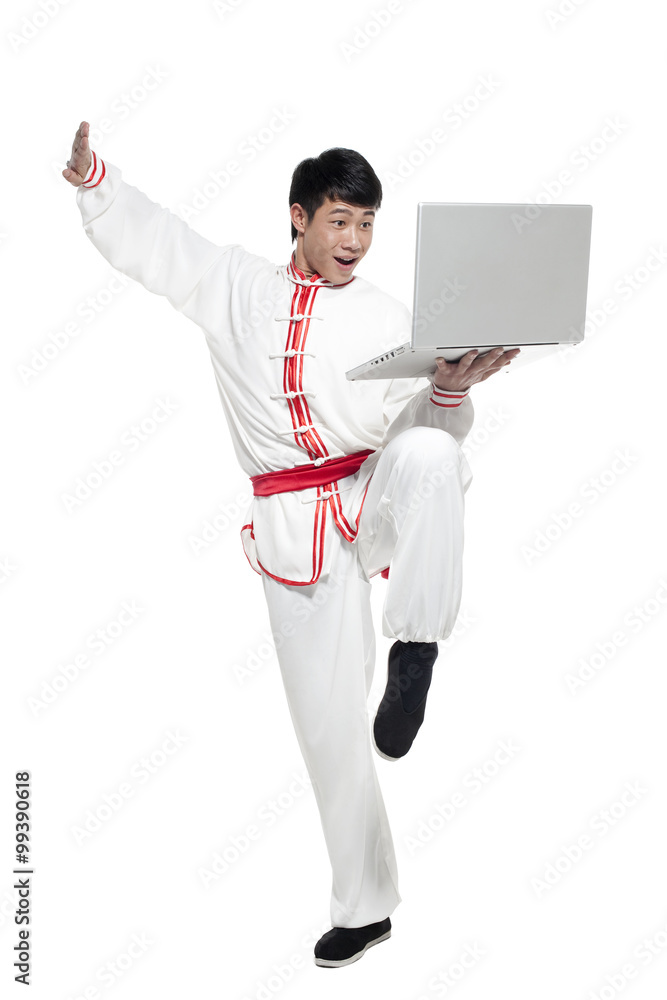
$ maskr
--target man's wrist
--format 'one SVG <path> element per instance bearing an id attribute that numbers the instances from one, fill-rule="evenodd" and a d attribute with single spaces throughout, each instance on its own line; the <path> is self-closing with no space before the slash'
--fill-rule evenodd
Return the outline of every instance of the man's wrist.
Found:
<path id="1" fill-rule="evenodd" d="M 434 405 L 446 408 L 457 407 L 461 405 L 471 389 L 459 389 L 455 390 L 443 389 L 437 386 L 432 381 L 429 399 Z"/>
<path id="2" fill-rule="evenodd" d="M 93 188 L 98 186 L 106 174 L 106 167 L 103 160 L 91 149 L 91 161 L 90 166 L 81 186 L 88 188 Z"/>

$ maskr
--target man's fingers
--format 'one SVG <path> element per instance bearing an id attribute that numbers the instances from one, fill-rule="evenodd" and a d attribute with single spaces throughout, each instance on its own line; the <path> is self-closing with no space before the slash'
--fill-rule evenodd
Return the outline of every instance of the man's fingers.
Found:
<path id="1" fill-rule="evenodd" d="M 89 146 L 89 122 L 82 121 L 75 134 L 70 158 L 66 169 L 62 171 L 62 176 L 76 187 L 80 186 L 84 179 L 90 164 L 91 156 Z"/>
<path id="2" fill-rule="evenodd" d="M 494 364 L 500 356 L 496 349 L 481 356 L 473 356 L 479 352 L 470 352 L 462 357 L 458 365 L 462 367 L 464 360 L 469 359 L 462 371 L 474 376 L 478 379 Z"/>
<path id="3" fill-rule="evenodd" d="M 85 156 L 88 152 L 88 138 L 85 136 L 80 136 L 73 147 L 73 157 L 81 157 Z"/>
<path id="4" fill-rule="evenodd" d="M 65 168 L 61 173 L 64 178 L 73 185 L 78 187 L 83 182 L 83 178 L 74 170 L 70 168 Z"/>
<path id="5" fill-rule="evenodd" d="M 480 356 L 478 349 L 473 349 L 464 354 L 457 362 L 447 362 L 443 357 L 436 357 L 436 362 L 438 373 L 444 373 L 449 366 L 454 370 L 453 374 L 454 382 L 450 383 L 450 388 L 473 384 L 484 380 L 510 363 L 512 359 L 520 353 L 520 349 L 516 348 L 506 352 L 501 348 L 496 348 Z"/>
<path id="6" fill-rule="evenodd" d="M 89 127 L 88 123 L 84 121 L 80 125 L 75 135 L 72 147 L 72 154 L 75 155 L 81 149 L 87 152 L 89 139 L 88 140 L 89 131 Z"/>
<path id="7" fill-rule="evenodd" d="M 480 382 L 485 380 L 493 374 L 508 366 L 516 355 L 521 352 L 517 351 L 505 352 L 504 356 L 500 358 L 485 371 L 480 375 L 479 380 Z"/>
<path id="8" fill-rule="evenodd" d="M 62 171 L 62 176 L 74 186 L 79 187 L 83 182 L 83 177 L 74 170 L 67 168 Z"/>
<path id="9" fill-rule="evenodd" d="M 465 373 L 473 364 L 477 358 L 479 352 L 475 348 L 462 356 L 458 363 L 458 372 L 461 374 Z"/>
<path id="10" fill-rule="evenodd" d="M 480 368 L 485 364 L 489 366 L 495 363 L 502 357 L 503 353 L 503 348 L 496 348 L 486 354 L 481 360 Z"/>
<path id="11" fill-rule="evenodd" d="M 510 351 L 504 352 L 502 348 L 497 348 L 479 359 L 476 369 L 482 373 L 487 370 L 496 370 L 509 362 L 519 353 L 519 349 L 514 349 Z"/>

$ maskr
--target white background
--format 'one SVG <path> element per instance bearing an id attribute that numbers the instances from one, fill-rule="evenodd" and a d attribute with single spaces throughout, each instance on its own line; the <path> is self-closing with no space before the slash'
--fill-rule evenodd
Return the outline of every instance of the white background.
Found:
<path id="1" fill-rule="evenodd" d="M 13 0 L 2 12 L 3 155 L 0 260 L 3 272 L 1 617 L 3 629 L 0 903 L 0 975 L 13 997 L 14 926 L 14 772 L 32 771 L 32 996 L 54 1000 L 79 997 L 336 997 L 435 998 L 659 998 L 667 988 L 667 898 L 664 683 L 667 564 L 664 524 L 664 317 L 659 310 L 665 283 L 664 51 L 654 3 L 589 0 L 376 3 L 206 2 Z M 467 495 L 465 585 L 458 633 L 440 651 L 424 726 L 408 758 L 376 763 L 395 839 L 403 901 L 392 916 L 393 937 L 347 969 L 331 971 L 313 965 L 312 943 L 328 926 L 330 871 L 312 790 L 308 787 L 269 635 L 260 579 L 248 566 L 238 538 L 250 487 L 234 461 L 203 334 L 167 304 L 131 282 L 125 289 L 84 236 L 73 190 L 60 175 L 82 118 L 101 131 L 95 148 L 152 198 L 177 210 L 271 121 L 276 108 L 292 119 L 194 218 L 191 225 L 217 243 L 236 242 L 279 263 L 289 259 L 287 189 L 296 162 L 335 144 L 359 149 L 378 170 L 386 192 L 363 276 L 411 304 L 416 201 L 554 201 L 593 204 L 588 330 L 576 353 L 496 376 L 472 391 L 477 415 L 468 452 L 475 479 Z M 63 498 L 163 399 L 175 409 L 84 502 L 68 513 Z M 199 874 L 254 823 L 259 835 L 206 889 Z M 371 714 L 383 691 L 389 641 L 380 636 Z M 197 555 L 191 543 L 217 515 L 221 530 Z M 458 792 L 466 799 L 446 823 L 436 810 Z M 98 628 L 114 638 L 100 655 L 87 643 Z M 124 601 L 138 609 L 131 625 L 115 628 Z M 502 740 L 517 748 L 506 764 L 492 762 Z M 574 692 L 566 682 L 594 658 L 586 679 Z M 374 595 L 378 623 L 384 582 L 376 580 Z M 447 140 L 429 147 L 426 139 L 440 126 Z M 393 176 L 404 161 L 415 164 L 405 180 Z M 76 836 L 96 811 L 98 830 Z M 469 783 L 475 767 L 483 768 L 483 786 Z M 89 666 L 65 671 L 84 652 Z M 456 964 L 473 947 L 477 960 Z"/>

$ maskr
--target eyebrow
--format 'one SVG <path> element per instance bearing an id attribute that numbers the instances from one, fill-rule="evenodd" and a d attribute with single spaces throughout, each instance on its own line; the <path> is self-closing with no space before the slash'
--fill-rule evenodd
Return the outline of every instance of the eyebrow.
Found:
<path id="1" fill-rule="evenodd" d="M 351 209 L 343 208 L 344 207 L 339 207 L 334 209 L 329 212 L 329 216 L 339 213 L 343 214 L 352 215 L 353 213 Z M 375 216 L 376 213 L 375 210 L 366 210 L 362 213 L 365 215 L 370 215 Z"/>

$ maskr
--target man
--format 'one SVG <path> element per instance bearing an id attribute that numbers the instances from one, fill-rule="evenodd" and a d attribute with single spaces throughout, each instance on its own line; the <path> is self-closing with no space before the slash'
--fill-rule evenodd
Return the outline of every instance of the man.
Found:
<path id="1" fill-rule="evenodd" d="M 453 630 L 460 602 L 464 495 L 472 476 L 460 448 L 474 420 L 469 389 L 510 362 L 517 352 L 477 357 L 473 350 L 454 365 L 441 360 L 434 378 L 349 382 L 343 373 L 376 352 L 407 340 L 411 314 L 403 305 L 353 273 L 370 248 L 383 188 L 369 163 L 356 151 L 333 148 L 296 166 L 290 192 L 291 234 L 297 245 L 288 264 L 278 266 L 235 245 L 215 246 L 122 179 L 119 170 L 89 149 L 89 124 L 81 122 L 64 177 L 75 186 L 86 234 L 111 264 L 169 301 L 204 330 L 238 462 L 253 482 L 254 499 L 241 535 L 246 556 L 262 580 L 273 632 L 286 637 L 277 652 L 288 705 L 315 794 L 333 873 L 330 911 L 333 926 L 315 945 L 315 963 L 329 968 L 349 964 L 392 933 L 389 916 L 400 901 L 393 842 L 373 760 L 366 703 L 373 676 L 375 646 L 370 607 L 370 578 L 391 566 L 383 615 L 383 635 L 396 639 L 390 652 L 388 682 L 373 725 L 373 744 L 381 756 L 394 761 L 407 753 L 421 724 L 438 643 Z"/>

